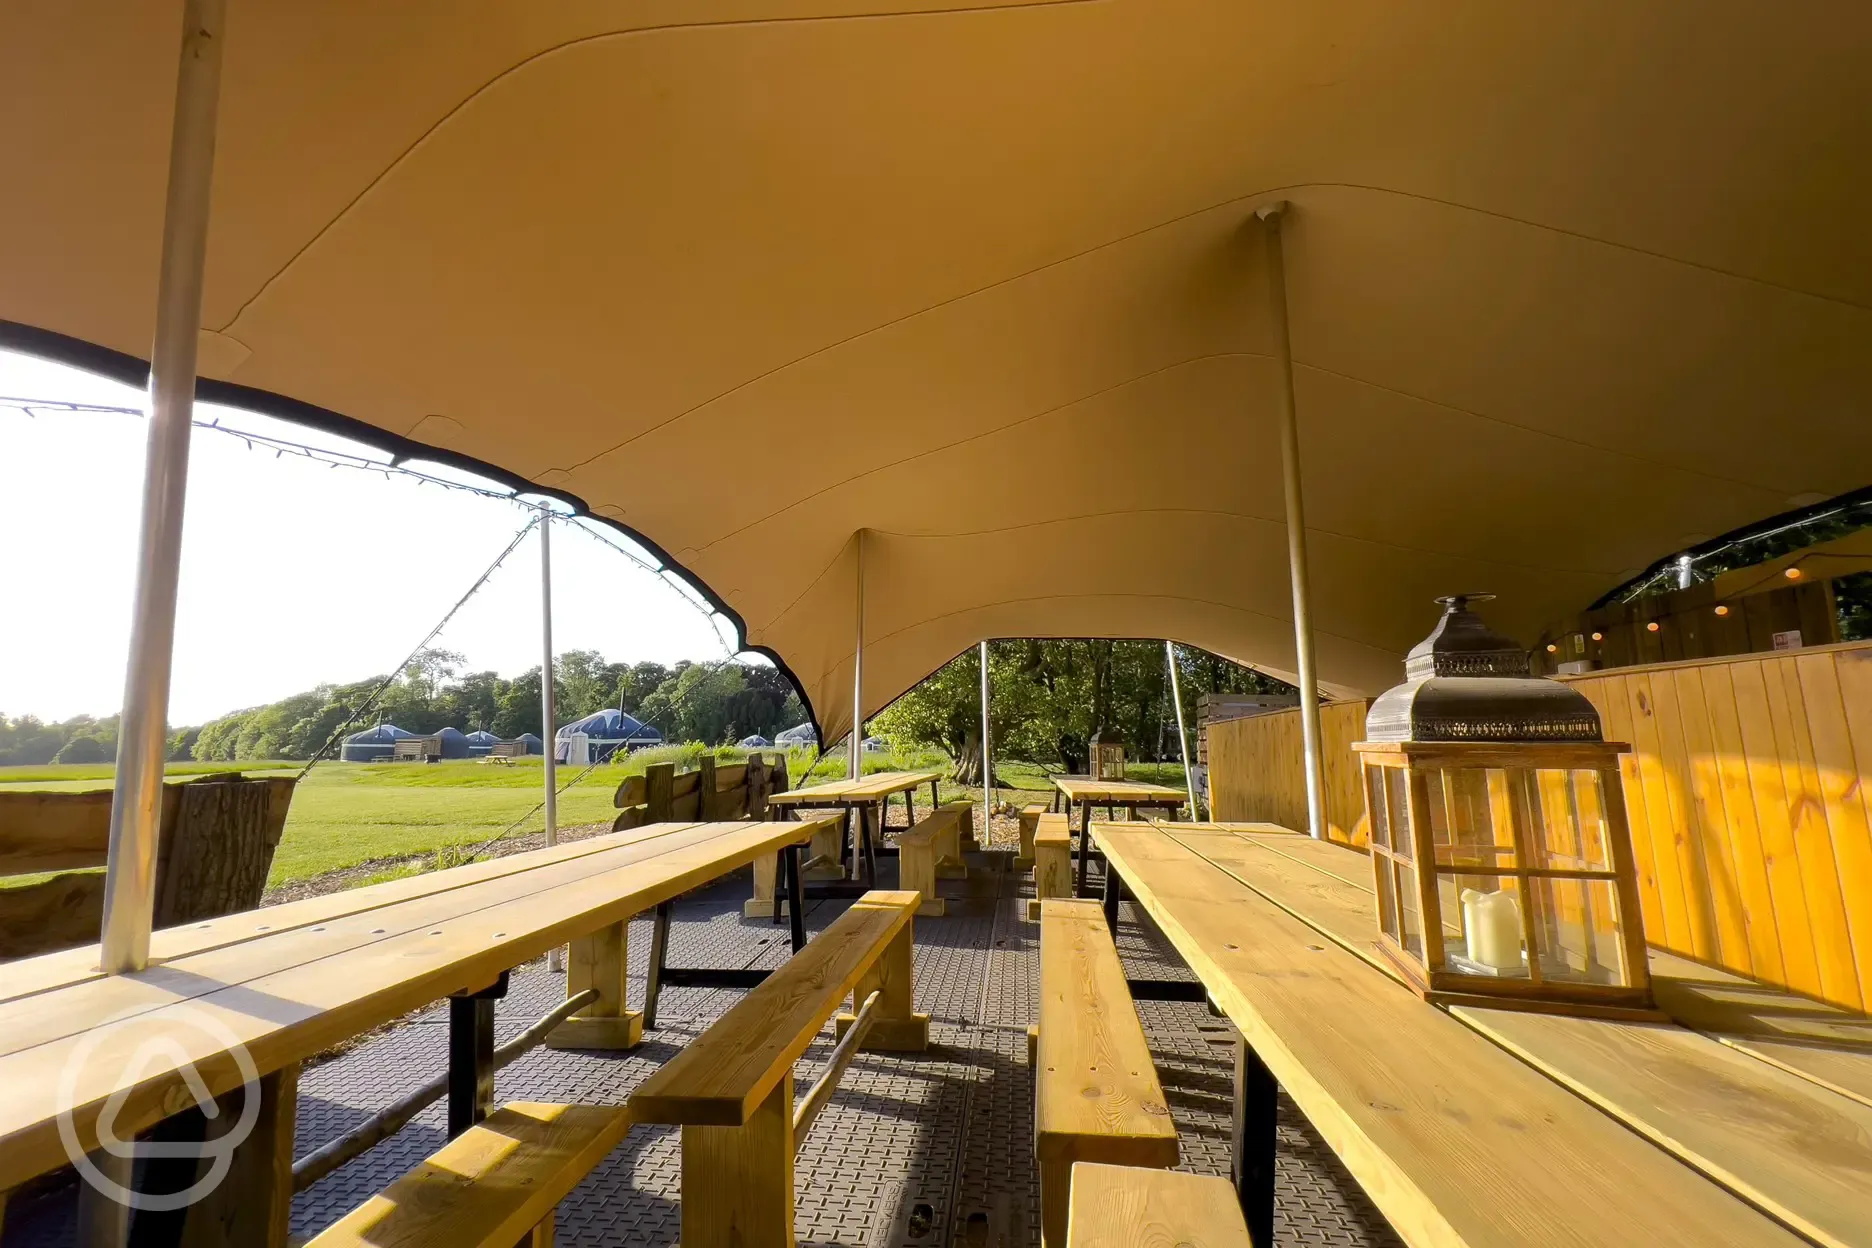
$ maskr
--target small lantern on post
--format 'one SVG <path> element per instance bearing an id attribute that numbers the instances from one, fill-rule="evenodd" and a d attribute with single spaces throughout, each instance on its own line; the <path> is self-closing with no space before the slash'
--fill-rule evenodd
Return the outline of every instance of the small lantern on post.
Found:
<path id="1" fill-rule="evenodd" d="M 1530 676 L 1529 656 L 1511 640 L 1491 631 L 1468 607 L 1493 595 L 1474 594 L 1440 599 L 1446 614 L 1406 659 L 1406 682 L 1382 694 L 1370 707 L 1361 757 L 1382 951 L 1425 999 L 1631 1019 L 1661 1019 L 1653 1004 L 1632 848 L 1617 759 L 1629 746 L 1603 741 L 1598 713 L 1585 696 L 1558 682 Z"/>
<path id="2" fill-rule="evenodd" d="M 1121 735 L 1109 727 L 1100 727 L 1091 737 L 1089 743 L 1089 777 L 1094 780 L 1120 781 L 1124 779 L 1125 767 L 1125 743 Z"/>

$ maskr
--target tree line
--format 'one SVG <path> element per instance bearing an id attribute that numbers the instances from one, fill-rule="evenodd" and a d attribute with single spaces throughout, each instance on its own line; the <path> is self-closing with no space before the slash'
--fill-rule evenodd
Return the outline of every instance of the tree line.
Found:
<path id="1" fill-rule="evenodd" d="M 491 671 L 463 672 L 464 657 L 450 650 L 425 650 L 386 684 L 385 675 L 343 684 L 326 683 L 269 704 L 237 711 L 199 726 L 172 729 L 167 745 L 170 761 L 307 760 L 350 720 L 352 732 L 384 721 L 423 736 L 446 726 L 468 731 L 485 730 L 509 739 L 528 733 L 542 735 L 541 669 L 537 666 L 510 679 Z M 658 728 L 668 740 L 726 745 L 755 733 L 767 737 L 805 720 L 804 708 L 789 682 L 774 667 L 736 663 L 609 663 L 595 650 L 573 650 L 554 657 L 555 722 L 560 725 L 612 706 Z M 116 757 L 117 718 L 80 716 L 59 723 L 0 715 L 0 766 L 110 762 Z M 381 685 L 384 691 L 375 703 L 366 705 Z"/>
<path id="2" fill-rule="evenodd" d="M 1178 759 L 1176 711 L 1171 699 L 1168 662 L 1163 642 L 1095 639 L 1029 639 L 989 642 L 990 726 L 994 756 L 1058 765 L 1070 773 L 1084 773 L 1091 735 L 1101 729 L 1117 731 L 1132 759 Z M 897 745 L 939 747 L 958 760 L 964 781 L 980 779 L 980 664 L 976 649 L 956 657 L 872 719 L 869 727 Z M 1178 675 L 1187 725 L 1195 732 L 1197 700 L 1204 693 L 1294 693 L 1293 686 L 1194 647 L 1178 646 Z"/>

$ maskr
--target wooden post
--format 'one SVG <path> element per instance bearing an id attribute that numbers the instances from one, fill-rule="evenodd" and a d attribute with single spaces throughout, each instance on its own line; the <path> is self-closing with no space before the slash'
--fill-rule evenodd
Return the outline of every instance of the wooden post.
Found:
<path id="1" fill-rule="evenodd" d="M 790 1070 L 741 1126 L 683 1126 L 681 1136 L 681 1241 L 685 1248 L 794 1248 L 793 1079 Z"/>
<path id="2" fill-rule="evenodd" d="M 747 818 L 757 822 L 766 820 L 766 800 L 769 792 L 768 781 L 769 775 L 764 756 L 757 752 L 749 755 L 747 762 Z"/>
<path id="3" fill-rule="evenodd" d="M 628 920 L 622 920 L 572 942 L 567 970 L 567 995 L 572 996 L 591 988 L 599 993 L 599 1000 L 553 1029 L 544 1043 L 550 1048 L 561 1049 L 626 1050 L 640 1044 L 644 1028 L 644 1014 L 626 1007 L 626 984 Z"/>
<path id="4" fill-rule="evenodd" d="M 1019 849 L 1013 864 L 1016 870 L 1028 870 L 1034 866 L 1034 840 L 1039 817 L 1047 809 L 1037 802 L 1023 807 L 1018 816 Z"/>
<path id="5" fill-rule="evenodd" d="M 698 788 L 699 797 L 698 808 L 698 818 L 705 822 L 715 821 L 723 818 L 720 812 L 722 801 L 717 786 L 717 759 L 711 751 L 700 756 Z"/>
<path id="6" fill-rule="evenodd" d="M 647 765 L 645 773 L 646 789 L 647 823 L 669 822 L 673 820 L 674 785 L 675 767 L 673 763 L 666 762 Z"/>
<path id="7" fill-rule="evenodd" d="M 874 1010 L 875 1019 L 860 1048 L 868 1051 L 921 1052 L 928 1048 L 929 1015 L 915 1013 L 913 1001 L 913 922 L 906 922 L 897 935 L 859 979 L 853 994 L 853 1012 L 841 1012 L 835 1019 L 835 1033 L 840 1039 L 856 1019 L 856 1010 L 873 991 L 880 994 Z"/>

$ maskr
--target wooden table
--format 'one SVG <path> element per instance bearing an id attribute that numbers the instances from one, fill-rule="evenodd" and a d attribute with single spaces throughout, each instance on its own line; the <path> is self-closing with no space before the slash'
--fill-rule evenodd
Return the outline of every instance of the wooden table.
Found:
<path id="1" fill-rule="evenodd" d="M 1238 1183 L 1252 1230 L 1265 1237 L 1272 1223 L 1273 1104 L 1282 1086 L 1409 1244 L 1797 1244 L 1808 1241 L 1837 1245 L 1872 1243 L 1872 1106 L 1684 1027 L 1622 1023 L 1466 1007 L 1446 1011 L 1424 1004 L 1388 971 L 1376 948 L 1368 860 L 1355 852 L 1300 836 L 1209 824 L 1095 824 L 1111 880 L 1133 893 L 1244 1036 L 1237 1076 Z M 1117 887 L 1107 886 L 1107 914 L 1115 915 Z"/>
<path id="2" fill-rule="evenodd" d="M 1091 825 L 1093 806 L 1105 806 L 1108 814 L 1119 807 L 1128 811 L 1128 817 L 1135 819 L 1141 810 L 1162 810 L 1173 821 L 1187 800 L 1187 794 L 1181 790 L 1162 785 L 1116 780 L 1097 780 L 1084 776 L 1056 776 L 1051 778 L 1056 789 L 1052 807 L 1056 812 L 1063 802 L 1070 821 L 1072 807 L 1077 803 L 1082 813 L 1079 829 L 1079 845 L 1075 884 L 1076 896 L 1086 896 L 1087 865 L 1092 853 L 1088 831 Z"/>
<path id="3" fill-rule="evenodd" d="M 292 1121 L 298 1063 L 330 1046 L 442 998 L 451 996 L 451 1107 L 491 1086 L 491 1064 L 455 1062 L 465 1048 L 491 1059 L 491 1032 L 464 1036 L 456 1018 L 466 1013 L 476 1034 L 493 1016 L 484 992 L 510 969 L 570 940 L 574 946 L 573 980 L 599 988 L 602 1006 L 622 1011 L 623 927 L 632 916 L 762 857 L 796 847 L 816 829 L 808 822 L 655 825 L 154 933 L 150 970 L 117 976 L 99 974 L 96 944 L 0 967 L 0 1192 L 68 1161 L 60 1130 L 61 1107 L 80 1149 L 97 1147 L 99 1114 L 108 1098 L 122 1098 L 111 1125 L 119 1139 L 194 1105 L 185 1071 L 218 1098 L 260 1077 L 261 1123 L 236 1155 L 234 1173 L 222 1184 L 258 1222 L 232 1237 L 237 1244 L 282 1242 L 291 1193 Z M 577 965 L 580 948 L 610 952 L 602 965 Z"/>
<path id="4" fill-rule="evenodd" d="M 902 793 L 909 827 L 916 825 L 913 791 L 926 782 L 930 786 L 932 809 L 940 804 L 939 792 L 940 772 L 927 771 L 877 772 L 854 780 L 846 779 L 768 796 L 768 804 L 785 812 L 820 810 L 857 811 L 859 834 L 852 842 L 848 879 L 858 879 L 861 852 L 865 879 L 873 887 L 876 882 L 876 841 L 882 839 L 889 798 Z M 841 844 L 838 854 L 842 861 L 845 852 Z"/>

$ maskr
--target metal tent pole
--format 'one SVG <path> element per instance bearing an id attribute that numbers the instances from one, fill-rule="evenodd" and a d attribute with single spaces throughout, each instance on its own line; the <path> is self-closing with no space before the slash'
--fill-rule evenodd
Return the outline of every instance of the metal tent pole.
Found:
<path id="1" fill-rule="evenodd" d="M 865 630 L 864 554 L 865 529 L 855 531 L 854 539 L 856 546 L 856 570 L 854 676 L 852 714 L 851 745 L 848 773 L 850 779 L 857 780 L 860 776 L 860 753 L 862 745 L 863 715 L 862 697 L 863 681 L 862 671 Z"/>
<path id="2" fill-rule="evenodd" d="M 990 698 L 988 641 L 984 640 L 979 643 L 982 758 L 983 773 L 984 805 L 982 845 L 987 845 L 991 839 L 990 832 L 993 803 L 993 778 L 990 747 Z"/>
<path id="3" fill-rule="evenodd" d="M 1179 733 L 1179 755 L 1185 770 L 1186 786 L 1192 818 L 1200 821 L 1203 816 L 1195 794 L 1193 771 L 1190 764 L 1183 706 L 1181 702 L 1177 660 L 1173 642 L 1167 639 L 1165 643 L 1167 659 L 1169 665 L 1171 694 L 1176 708 L 1176 717 Z"/>
<path id="4" fill-rule="evenodd" d="M 179 570 L 218 105 L 225 0 L 185 0 L 149 387 L 150 414 L 138 569 L 110 827 L 101 934 L 101 969 L 109 973 L 140 971 L 148 965 Z"/>
<path id="5" fill-rule="evenodd" d="M 1299 443 L 1284 260 L 1282 225 L 1288 206 L 1284 200 L 1256 210 L 1265 228 L 1269 303 L 1280 408 L 1280 430 L 1286 522 L 1294 614 L 1300 704 L 1304 744 L 1304 761 L 1310 835 L 1319 840 L 1326 836 L 1318 689 L 1310 608 Z"/>
<path id="6" fill-rule="evenodd" d="M 544 753 L 544 839 L 547 847 L 557 844 L 556 775 L 556 735 L 553 674 L 554 654 L 552 635 L 552 601 L 550 539 L 551 512 L 549 505 L 542 505 L 540 519 L 542 582 L 542 713 Z M 548 954 L 548 970 L 554 972 L 564 971 L 563 948 L 555 947 Z"/>

